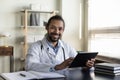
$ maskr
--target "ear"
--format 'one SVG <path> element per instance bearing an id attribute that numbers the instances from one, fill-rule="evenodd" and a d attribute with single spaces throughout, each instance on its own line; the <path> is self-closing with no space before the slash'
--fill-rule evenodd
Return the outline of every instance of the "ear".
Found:
<path id="1" fill-rule="evenodd" d="M 48 30 L 48 23 L 46 21 L 45 25 L 45 29 Z"/>
<path id="2" fill-rule="evenodd" d="M 45 27 L 46 26 L 47 26 L 48 23 L 44 21 L 43 23 Z"/>
<path id="3" fill-rule="evenodd" d="M 48 30 L 48 26 L 45 26 L 45 29 Z"/>

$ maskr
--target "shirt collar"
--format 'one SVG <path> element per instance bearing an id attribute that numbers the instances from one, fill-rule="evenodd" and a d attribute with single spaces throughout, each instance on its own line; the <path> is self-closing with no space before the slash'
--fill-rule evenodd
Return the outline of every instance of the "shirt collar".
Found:
<path id="1" fill-rule="evenodd" d="M 58 42 L 56 46 L 56 47 L 53 46 L 52 43 L 51 43 L 46 39 L 47 44 L 52 48 L 60 48 L 59 47 L 61 46 L 59 40 Z"/>

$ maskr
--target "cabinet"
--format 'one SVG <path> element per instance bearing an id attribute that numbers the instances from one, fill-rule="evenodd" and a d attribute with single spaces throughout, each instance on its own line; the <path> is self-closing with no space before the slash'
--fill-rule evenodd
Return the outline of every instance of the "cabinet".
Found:
<path id="1" fill-rule="evenodd" d="M 8 47 L 4 46 L 0 46 L 0 56 L 10 56 L 10 72 L 13 72 L 14 67 L 13 66 L 13 62 L 14 64 L 13 59 L 13 46 L 6 46 Z"/>
<path id="2" fill-rule="evenodd" d="M 0 46 L 0 56 L 13 56 L 13 47 L 11 46 L 6 46 L 8 47 L 4 46 Z"/>
<path id="3" fill-rule="evenodd" d="M 47 17 L 48 20 L 48 16 L 50 19 L 51 16 L 56 15 L 57 12 L 58 14 L 58 11 L 41 11 L 29 10 L 25 9 L 25 10 L 20 11 L 22 12 L 24 17 L 23 18 L 22 20 L 24 32 L 24 37 L 23 50 L 24 48 L 23 52 L 24 50 L 23 55 L 24 60 L 25 58 L 27 53 L 28 45 L 28 40 L 27 40 L 29 35 L 28 32 L 30 30 L 36 28 L 40 28 L 40 30 L 45 30 L 45 27 L 43 26 L 32 26 L 28 24 L 28 20 L 31 18 L 29 18 L 30 16 L 28 15 L 35 13 L 36 14 L 40 14 L 40 18 L 43 17 L 46 17 L 46 16 L 43 16 L 46 14 L 47 16 L 49 13 L 49 17 L 48 15 Z M 43 15 L 41 15 L 42 13 Z"/>

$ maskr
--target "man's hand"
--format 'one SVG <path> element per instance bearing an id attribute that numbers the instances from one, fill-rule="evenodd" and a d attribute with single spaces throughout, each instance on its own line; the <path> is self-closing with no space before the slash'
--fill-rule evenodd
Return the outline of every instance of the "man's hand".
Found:
<path id="1" fill-rule="evenodd" d="M 92 60 L 88 60 L 86 63 L 86 66 L 90 68 L 94 66 L 95 59 L 90 59 Z"/>
<path id="2" fill-rule="evenodd" d="M 60 64 L 55 66 L 55 70 L 61 70 L 66 68 L 70 65 L 74 58 L 71 57 L 69 58 Z"/>

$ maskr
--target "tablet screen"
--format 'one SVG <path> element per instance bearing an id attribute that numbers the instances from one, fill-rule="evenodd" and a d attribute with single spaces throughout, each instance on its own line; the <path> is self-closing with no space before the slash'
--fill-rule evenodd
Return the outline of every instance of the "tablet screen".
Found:
<path id="1" fill-rule="evenodd" d="M 86 66 L 86 62 L 92 58 L 95 58 L 97 56 L 98 52 L 78 52 L 78 53 L 71 64 L 70 64 L 69 68 L 80 67 L 85 67 Z"/>

